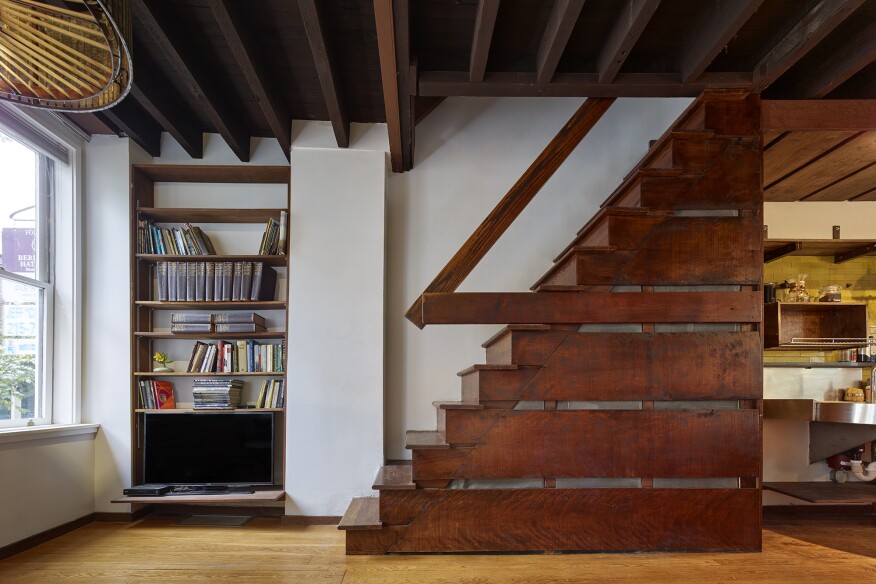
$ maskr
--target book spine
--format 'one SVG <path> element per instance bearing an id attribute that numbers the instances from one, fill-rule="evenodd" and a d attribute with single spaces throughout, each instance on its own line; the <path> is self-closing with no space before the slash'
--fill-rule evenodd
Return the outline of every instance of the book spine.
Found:
<path id="1" fill-rule="evenodd" d="M 265 327 L 265 318 L 257 313 L 245 312 L 235 312 L 233 313 L 216 313 L 212 315 L 213 317 L 212 322 L 217 323 L 254 323 Z"/>
<path id="2" fill-rule="evenodd" d="M 195 265 L 196 269 L 195 280 L 195 301 L 205 301 L 205 282 L 206 266 L 205 262 L 197 262 Z"/>
<path id="3" fill-rule="evenodd" d="M 242 275 L 242 262 L 234 262 L 233 265 L 232 293 L 231 300 L 234 301 L 240 301 L 241 299 L 240 295 Z"/>
<path id="4" fill-rule="evenodd" d="M 266 332 L 266 328 L 254 323 L 220 323 L 214 325 L 214 332 L 219 333 L 247 333 Z"/>
<path id="5" fill-rule="evenodd" d="M 168 262 L 158 262 L 156 267 L 157 281 L 157 296 L 158 300 L 163 302 L 168 300 L 168 284 L 167 280 L 168 276 Z"/>
<path id="6" fill-rule="evenodd" d="M 277 250 L 277 255 L 286 255 L 287 226 L 287 211 L 281 211 L 280 215 L 279 230 Z"/>
<path id="7" fill-rule="evenodd" d="M 176 294 L 176 299 L 183 302 L 186 298 L 186 288 L 187 268 L 187 264 L 184 262 L 178 262 L 177 265 Z"/>
<path id="8" fill-rule="evenodd" d="M 259 299 L 259 294 L 263 271 L 264 262 L 255 262 L 253 266 L 252 283 L 249 298 L 251 301 L 255 301 Z"/>
<path id="9" fill-rule="evenodd" d="M 171 323 L 171 328 L 170 326 L 171 333 L 212 333 L 214 325 L 205 323 Z"/>
<path id="10" fill-rule="evenodd" d="M 247 357 L 247 341 L 243 340 L 239 340 L 236 342 L 237 346 L 237 367 L 236 371 L 243 372 L 247 372 L 249 371 L 247 367 L 248 362 Z"/>
<path id="11" fill-rule="evenodd" d="M 171 323 L 185 323 L 208 324 L 213 324 L 213 314 L 185 312 L 183 313 L 171 313 Z"/>
<path id="12" fill-rule="evenodd" d="M 253 264 L 250 262 L 242 262 L 242 272 L 239 299 L 245 301 L 251 297 L 251 292 L 253 272 Z"/>
<path id="13" fill-rule="evenodd" d="M 197 268 L 196 263 L 187 263 L 186 290 L 186 300 L 191 302 L 196 300 L 196 290 Z"/>
<path id="14" fill-rule="evenodd" d="M 215 262 L 206 262 L 205 267 L 205 300 L 209 302 L 214 300 L 215 271 Z"/>
<path id="15" fill-rule="evenodd" d="M 223 290 L 222 301 L 231 301 L 232 297 L 233 269 L 233 262 L 223 262 L 223 281 L 222 288 Z"/>
<path id="16" fill-rule="evenodd" d="M 256 372 L 257 370 L 255 367 L 255 342 L 252 340 L 247 340 L 247 363 L 248 361 L 247 370 L 250 372 Z"/>

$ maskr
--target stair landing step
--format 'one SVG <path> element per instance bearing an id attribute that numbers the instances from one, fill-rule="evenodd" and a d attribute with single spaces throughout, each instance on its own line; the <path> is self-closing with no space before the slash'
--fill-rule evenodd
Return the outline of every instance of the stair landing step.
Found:
<path id="1" fill-rule="evenodd" d="M 457 375 L 461 377 L 477 371 L 486 370 L 515 370 L 519 369 L 519 366 L 514 364 L 475 364 L 457 373 Z"/>
<path id="2" fill-rule="evenodd" d="M 382 524 L 379 518 L 379 499 L 375 497 L 358 497 L 353 498 L 338 526 L 339 530 L 376 530 L 381 529 Z"/>
<path id="3" fill-rule="evenodd" d="M 483 405 L 478 403 L 458 401 L 434 401 L 433 404 L 436 408 L 444 409 L 467 410 L 478 410 L 485 409 Z"/>
<path id="4" fill-rule="evenodd" d="M 617 248 L 613 246 L 593 246 L 571 245 L 559 256 L 553 261 L 555 262 L 547 272 L 543 275 L 531 286 L 530 290 L 534 291 L 542 287 L 542 283 L 549 279 L 559 270 L 564 268 L 566 262 L 571 256 L 587 254 L 610 254 L 616 252 Z"/>
<path id="5" fill-rule="evenodd" d="M 487 348 L 505 334 L 509 332 L 518 331 L 539 331 L 550 330 L 550 325 L 540 324 L 534 324 L 532 325 L 507 325 L 500 330 L 481 345 L 483 348 Z"/>
<path id="6" fill-rule="evenodd" d="M 397 465 L 383 465 L 379 470 L 374 480 L 373 489 L 378 490 L 409 490 L 417 488 L 412 479 L 412 465 L 408 464 L 399 464 Z"/>
<path id="7" fill-rule="evenodd" d="M 406 431 L 406 438 L 405 449 L 449 449 L 449 445 L 446 441 L 443 433 L 436 431 Z"/>

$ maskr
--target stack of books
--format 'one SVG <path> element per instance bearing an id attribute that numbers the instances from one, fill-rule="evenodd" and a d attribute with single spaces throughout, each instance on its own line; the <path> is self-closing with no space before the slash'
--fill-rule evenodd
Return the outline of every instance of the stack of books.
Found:
<path id="1" fill-rule="evenodd" d="M 171 318 L 171 333 L 249 333 L 266 332 L 266 322 L 263 316 L 250 312 L 224 313 L 216 313 L 210 314 L 204 313 L 186 312 L 184 313 L 172 313 Z"/>
<path id="2" fill-rule="evenodd" d="M 208 235 L 198 227 L 187 223 L 181 228 L 171 228 L 159 227 L 149 220 L 138 221 L 138 253 L 176 255 L 216 255 L 215 249 Z"/>
<path id="3" fill-rule="evenodd" d="M 148 409 L 175 409 L 175 403 L 172 383 L 166 381 L 150 380 L 140 380 L 138 383 L 139 396 L 141 408 Z"/>
<path id="4" fill-rule="evenodd" d="M 277 271 L 261 262 L 180 262 L 156 262 L 157 297 L 159 301 L 269 301 L 275 298 Z"/>
<path id="5" fill-rule="evenodd" d="M 264 380 L 262 384 L 256 406 L 258 408 L 282 408 L 284 400 L 284 381 L 277 379 L 271 380 Z"/>
<path id="6" fill-rule="evenodd" d="M 224 379 L 194 379 L 192 388 L 193 400 L 193 410 L 225 410 L 237 408 L 240 402 L 240 394 L 243 387 L 243 381 L 234 379 L 230 380 Z"/>
<path id="7" fill-rule="evenodd" d="M 258 255 L 285 255 L 286 240 L 287 218 L 286 211 L 281 211 L 279 222 L 273 218 L 269 218 L 261 243 Z"/>

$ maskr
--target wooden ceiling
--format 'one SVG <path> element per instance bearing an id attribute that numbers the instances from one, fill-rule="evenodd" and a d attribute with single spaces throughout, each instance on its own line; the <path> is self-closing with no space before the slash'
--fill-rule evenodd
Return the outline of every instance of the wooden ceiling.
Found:
<path id="1" fill-rule="evenodd" d="M 134 0 L 134 87 L 129 97 L 113 108 L 93 114 L 68 114 L 70 119 L 89 133 L 127 134 L 153 156 L 160 153 L 160 132 L 167 131 L 194 159 L 203 156 L 202 133 L 218 132 L 242 161 L 250 159 L 250 137 L 275 137 L 288 156 L 291 120 L 330 120 L 340 148 L 349 145 L 349 122 L 387 122 L 395 171 L 412 168 L 415 125 L 447 96 L 695 96 L 705 89 L 738 88 L 759 92 L 768 99 L 872 99 L 876 93 L 876 0 L 277 0 L 240 3 L 229 0 Z M 785 133 L 772 135 L 768 152 L 787 158 L 820 157 L 824 164 L 873 140 L 866 134 L 826 132 L 826 136 L 808 137 Z M 791 197 L 786 172 L 771 169 L 768 197 Z M 829 184 L 819 184 L 818 189 L 792 200 L 841 195 Z M 813 160 L 796 180 L 809 185 L 818 165 Z M 816 153 L 814 146 L 832 142 L 834 150 Z M 876 197 L 870 190 L 852 196 Z"/>

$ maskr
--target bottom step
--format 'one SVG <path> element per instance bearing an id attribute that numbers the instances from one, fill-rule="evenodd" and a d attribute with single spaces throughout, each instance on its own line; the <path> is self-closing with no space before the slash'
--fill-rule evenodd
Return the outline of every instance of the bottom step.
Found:
<path id="1" fill-rule="evenodd" d="M 339 530 L 379 530 L 382 525 L 379 519 L 379 500 L 375 497 L 360 497 L 358 498 L 353 498 L 338 526 Z"/>

